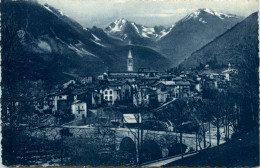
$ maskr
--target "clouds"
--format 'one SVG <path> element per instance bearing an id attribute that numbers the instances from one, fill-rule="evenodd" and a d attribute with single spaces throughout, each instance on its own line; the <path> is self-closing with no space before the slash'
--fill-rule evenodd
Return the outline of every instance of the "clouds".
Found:
<path id="1" fill-rule="evenodd" d="M 245 17 L 254 12 L 258 10 L 258 0 L 211 0 L 207 1 L 203 0 L 155 0 L 100 0 L 37 0 L 41 3 L 47 3 L 61 10 L 68 15 L 77 21 L 85 27 L 91 27 L 93 26 L 104 27 L 118 18 L 124 18 L 140 23 L 144 24 L 148 26 L 160 25 L 169 26 L 173 24 L 180 19 L 190 13 L 200 8 L 209 8 L 216 11 L 225 13 L 229 13 L 239 15 Z"/>
<path id="2" fill-rule="evenodd" d="M 190 9 L 184 8 L 180 8 L 178 9 L 164 9 L 159 11 L 155 13 L 151 13 L 153 12 L 149 13 L 148 12 L 146 13 L 138 13 L 133 15 L 139 17 L 141 16 L 142 17 L 173 17 L 177 15 L 178 15 L 182 14 L 181 15 L 190 13 L 196 10 L 195 8 L 193 9 L 194 8 Z"/>
<path id="3" fill-rule="evenodd" d="M 161 17 L 173 17 L 178 15 L 182 15 L 186 14 L 185 15 L 195 11 L 197 9 L 193 8 L 188 9 L 186 8 L 180 8 L 178 9 L 168 9 L 162 10 L 158 13 L 147 14 L 147 17 L 150 17 L 148 16 L 152 17 L 156 16 Z"/>
<path id="4" fill-rule="evenodd" d="M 178 14 L 187 13 L 188 11 L 188 13 L 193 11 L 197 9 L 193 8 L 188 8 L 190 9 L 184 8 L 180 8 L 176 9 L 172 10 L 174 9 L 166 9 L 161 11 L 161 12 L 169 14 Z"/>

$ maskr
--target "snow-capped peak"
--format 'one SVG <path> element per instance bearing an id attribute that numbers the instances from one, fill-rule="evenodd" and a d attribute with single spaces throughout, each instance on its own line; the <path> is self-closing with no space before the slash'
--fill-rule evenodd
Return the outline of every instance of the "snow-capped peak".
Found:
<path id="1" fill-rule="evenodd" d="M 126 29 L 130 27 L 132 27 L 137 34 L 140 34 L 141 33 L 140 26 L 138 25 L 134 22 L 129 21 L 123 18 L 119 18 L 121 19 L 118 19 L 109 25 L 105 30 L 106 32 L 111 33 L 122 32 Z"/>
<path id="2" fill-rule="evenodd" d="M 115 32 L 122 31 L 123 30 L 125 26 L 128 21 L 126 19 L 122 18 L 121 18 L 119 19 L 118 19 L 114 22 L 110 24 L 108 28 L 105 29 L 110 32 Z"/>
<path id="3" fill-rule="evenodd" d="M 167 29 L 163 29 L 160 33 L 160 35 L 158 39 L 160 39 L 167 35 L 170 31 L 171 33 L 171 31 L 175 26 L 176 25 L 172 25 L 171 27 Z"/>
<path id="4" fill-rule="evenodd" d="M 119 37 L 124 40 L 125 39 L 133 35 L 133 30 L 136 34 L 136 35 L 142 38 L 147 38 L 158 39 L 167 32 L 168 32 L 168 29 L 166 29 L 161 26 L 152 27 L 148 27 L 143 25 L 136 24 L 135 22 L 129 21 L 123 18 L 119 19 L 118 19 L 109 25 L 105 30 L 110 35 Z M 130 33 L 129 30 L 132 30 Z"/>
<path id="5" fill-rule="evenodd" d="M 119 22 L 124 24 L 124 23 L 128 22 L 126 19 L 122 18 L 118 19 L 115 21 L 118 22 L 119 24 Z"/>
<path id="6" fill-rule="evenodd" d="M 219 17 L 221 19 L 225 19 L 225 17 L 236 17 L 234 15 L 222 13 L 214 11 L 210 9 L 204 8 L 205 9 L 200 9 L 212 15 Z"/>
<path id="7" fill-rule="evenodd" d="M 214 11 L 212 9 L 204 8 L 203 9 L 199 9 L 188 15 L 181 20 L 182 21 L 186 21 L 192 19 L 197 19 L 201 22 L 203 23 L 207 23 L 207 22 L 203 16 L 204 14 L 208 14 L 219 18 L 219 19 L 223 19 L 222 20 L 228 17 L 235 17 L 235 16 L 230 14 L 226 14 Z"/>
<path id="8" fill-rule="evenodd" d="M 215 15 L 215 12 L 213 10 L 206 8 L 202 9 L 199 10 L 204 11 L 212 15 Z"/>

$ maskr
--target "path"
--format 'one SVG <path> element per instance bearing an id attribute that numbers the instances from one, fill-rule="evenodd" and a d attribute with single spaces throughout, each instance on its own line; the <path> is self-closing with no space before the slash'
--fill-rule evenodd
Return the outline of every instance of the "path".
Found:
<path id="1" fill-rule="evenodd" d="M 168 164 L 174 161 L 176 161 L 180 159 L 181 159 L 181 155 L 179 156 L 177 156 L 170 158 L 162 160 L 160 160 L 153 162 L 146 163 L 141 166 L 143 167 L 160 167 L 164 165 Z M 183 156 L 185 157 L 183 158 L 188 157 L 196 154 L 199 152 L 196 152 L 194 153 L 189 154 Z"/>

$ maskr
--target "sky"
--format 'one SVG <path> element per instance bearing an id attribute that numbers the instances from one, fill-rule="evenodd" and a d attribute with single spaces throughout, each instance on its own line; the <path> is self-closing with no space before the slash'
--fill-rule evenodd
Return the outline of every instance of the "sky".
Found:
<path id="1" fill-rule="evenodd" d="M 65 14 L 72 18 L 78 22 L 84 27 L 90 28 L 94 26 L 104 28 L 117 19 L 122 18 L 144 25 L 151 27 L 158 25 L 169 27 L 179 20 L 184 17 L 188 14 L 202 8 L 208 8 L 218 12 L 233 14 L 240 16 L 247 17 L 252 13 L 258 11 L 259 3 L 258 5 L 258 0 L 37 0 L 42 4 L 46 3 L 60 10 Z"/>

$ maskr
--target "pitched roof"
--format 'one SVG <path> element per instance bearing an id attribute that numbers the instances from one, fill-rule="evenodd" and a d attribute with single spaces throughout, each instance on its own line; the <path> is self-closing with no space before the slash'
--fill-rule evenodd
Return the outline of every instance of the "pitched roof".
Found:
<path id="1" fill-rule="evenodd" d="M 177 80 L 176 85 L 190 85 L 190 82 L 188 81 L 178 81 Z"/>
<path id="2" fill-rule="evenodd" d="M 158 81 L 160 82 L 156 82 L 158 83 L 154 85 L 162 84 L 164 85 L 171 86 L 176 85 L 174 81 Z"/>
<path id="3" fill-rule="evenodd" d="M 84 103 L 86 103 L 81 100 L 75 100 L 72 104 Z"/>

